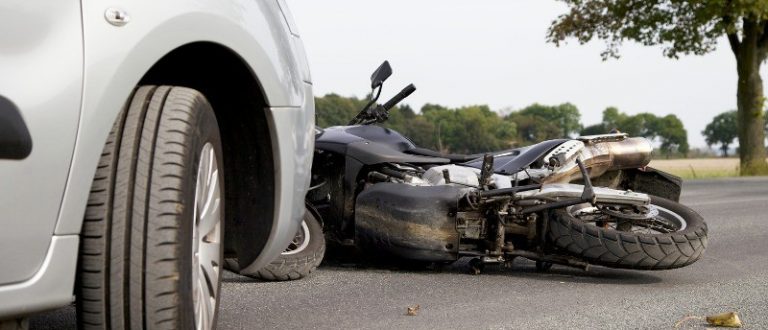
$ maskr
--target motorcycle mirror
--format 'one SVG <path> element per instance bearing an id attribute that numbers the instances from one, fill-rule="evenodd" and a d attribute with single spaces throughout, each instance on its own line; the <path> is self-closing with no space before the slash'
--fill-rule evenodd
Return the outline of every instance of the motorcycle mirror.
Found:
<path id="1" fill-rule="evenodd" d="M 389 62 L 385 60 L 373 73 L 371 76 L 371 88 L 374 89 L 381 86 L 386 79 L 392 74 L 392 70 Z"/>

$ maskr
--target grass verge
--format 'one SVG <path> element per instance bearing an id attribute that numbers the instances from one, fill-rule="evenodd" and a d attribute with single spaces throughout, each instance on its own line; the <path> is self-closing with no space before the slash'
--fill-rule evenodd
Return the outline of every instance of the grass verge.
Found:
<path id="1" fill-rule="evenodd" d="M 649 166 L 681 177 L 685 179 L 700 179 L 724 177 L 732 177 L 739 176 L 739 158 L 696 158 L 694 159 L 662 159 L 652 160 Z"/>

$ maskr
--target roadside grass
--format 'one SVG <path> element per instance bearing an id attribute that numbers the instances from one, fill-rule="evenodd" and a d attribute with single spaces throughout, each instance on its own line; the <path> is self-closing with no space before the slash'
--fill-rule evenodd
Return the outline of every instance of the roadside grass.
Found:
<path id="1" fill-rule="evenodd" d="M 684 179 L 700 179 L 724 177 L 732 177 L 739 176 L 739 158 L 693 158 L 691 159 L 660 159 L 652 160 L 649 166 L 681 177 Z"/>

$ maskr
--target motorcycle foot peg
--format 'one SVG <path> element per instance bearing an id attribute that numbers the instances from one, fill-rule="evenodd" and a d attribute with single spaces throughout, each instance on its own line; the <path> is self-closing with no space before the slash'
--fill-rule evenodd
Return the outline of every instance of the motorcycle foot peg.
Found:
<path id="1" fill-rule="evenodd" d="M 481 274 L 484 269 L 485 265 L 479 258 L 474 258 L 469 261 L 469 274 L 473 275 L 477 275 Z"/>
<path id="2" fill-rule="evenodd" d="M 504 267 L 508 269 L 512 269 L 513 268 L 513 264 L 515 257 L 509 257 L 511 258 L 506 258 L 503 264 Z"/>
<path id="3" fill-rule="evenodd" d="M 505 259 L 503 256 L 497 256 L 499 257 L 493 256 L 484 256 L 481 258 L 481 262 L 485 264 L 500 264 L 504 263 Z"/>

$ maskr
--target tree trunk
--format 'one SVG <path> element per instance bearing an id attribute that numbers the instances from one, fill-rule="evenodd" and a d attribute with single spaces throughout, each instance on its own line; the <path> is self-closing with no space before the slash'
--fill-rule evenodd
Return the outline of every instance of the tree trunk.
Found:
<path id="1" fill-rule="evenodd" d="M 439 151 L 444 153 L 445 151 L 443 147 L 443 145 L 441 135 L 441 122 L 438 122 L 437 131 L 437 148 Z"/>
<path id="2" fill-rule="evenodd" d="M 728 156 L 728 145 L 722 145 L 721 150 L 723 154 L 722 155 L 723 158 L 727 158 Z"/>
<path id="3" fill-rule="evenodd" d="M 763 109 L 764 101 L 763 84 L 759 72 L 761 64 L 765 59 L 765 52 L 758 47 L 758 38 L 760 34 L 757 29 L 750 28 L 754 25 L 744 21 L 744 36 L 736 55 L 738 75 L 737 102 L 738 109 L 737 118 L 739 151 L 741 175 L 755 175 L 768 174 L 768 163 L 766 163 L 765 136 L 763 124 Z"/>

